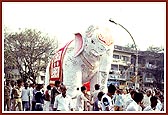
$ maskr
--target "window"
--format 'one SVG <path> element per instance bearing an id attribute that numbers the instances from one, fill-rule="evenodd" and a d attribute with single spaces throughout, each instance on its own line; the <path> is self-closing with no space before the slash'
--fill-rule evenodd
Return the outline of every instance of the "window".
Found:
<path id="1" fill-rule="evenodd" d="M 125 61 L 129 61 L 129 57 L 125 56 L 122 56 L 122 60 Z"/>
<path id="2" fill-rule="evenodd" d="M 115 55 L 114 53 L 113 58 L 115 59 L 119 59 L 119 55 Z"/>

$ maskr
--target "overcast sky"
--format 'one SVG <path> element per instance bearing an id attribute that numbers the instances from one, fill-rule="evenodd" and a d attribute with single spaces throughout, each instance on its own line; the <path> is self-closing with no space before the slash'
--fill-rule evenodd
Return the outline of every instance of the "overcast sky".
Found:
<path id="1" fill-rule="evenodd" d="M 25 2 L 20 3 L 18 2 L 3 2 L 2 5 L 3 5 L 2 12 L 3 26 L 7 26 L 11 31 L 16 31 L 20 28 L 28 28 L 37 29 L 43 32 L 47 33 L 51 36 L 56 36 L 60 43 L 64 44 L 73 38 L 73 33 L 78 32 L 85 30 L 90 24 L 101 23 L 109 23 L 113 29 L 114 36 L 116 45 L 125 45 L 128 43 L 133 43 L 128 33 L 123 29 L 119 26 L 114 25 L 108 21 L 111 18 L 116 22 L 122 25 L 129 30 L 135 41 L 137 45 L 141 50 L 145 50 L 152 45 L 160 47 L 161 46 L 166 46 L 166 2 L 104 2 L 84 3 L 64 2 L 60 3 L 56 2 L 36 2 L 38 3 L 32 2 L 27 3 Z"/>

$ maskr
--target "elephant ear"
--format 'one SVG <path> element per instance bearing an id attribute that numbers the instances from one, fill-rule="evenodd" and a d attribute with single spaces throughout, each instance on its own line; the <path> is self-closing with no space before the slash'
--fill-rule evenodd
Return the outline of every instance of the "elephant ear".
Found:
<path id="1" fill-rule="evenodd" d="M 84 41 L 81 34 L 80 33 L 76 33 L 75 36 L 75 58 L 77 56 L 83 51 L 84 47 Z"/>

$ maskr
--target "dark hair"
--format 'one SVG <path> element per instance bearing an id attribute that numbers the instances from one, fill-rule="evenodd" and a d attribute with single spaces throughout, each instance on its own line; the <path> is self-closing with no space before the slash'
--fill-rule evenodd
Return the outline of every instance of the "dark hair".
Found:
<path id="1" fill-rule="evenodd" d="M 100 97 L 101 98 L 104 94 L 104 92 L 100 91 L 97 96 L 99 98 Z"/>
<path id="2" fill-rule="evenodd" d="M 111 93 L 115 93 L 116 89 L 116 87 L 112 84 L 111 83 L 108 87 L 108 92 Z"/>
<path id="3" fill-rule="evenodd" d="M 137 91 L 134 95 L 134 96 L 133 100 L 137 103 L 142 101 L 143 99 L 143 94 L 141 93 L 137 93 Z"/>
<path id="4" fill-rule="evenodd" d="M 11 82 L 16 82 L 13 80 L 11 80 Z"/>
<path id="5" fill-rule="evenodd" d="M 55 85 L 62 83 L 61 82 L 57 80 L 55 81 Z"/>
<path id="6" fill-rule="evenodd" d="M 51 86 L 49 84 L 47 87 L 48 90 L 51 90 Z"/>
<path id="7" fill-rule="evenodd" d="M 87 87 L 83 86 L 81 87 L 81 91 L 83 91 L 87 89 L 85 88 Z"/>
<path id="8" fill-rule="evenodd" d="M 40 90 L 43 85 L 41 84 L 37 84 L 37 85 L 36 89 Z"/>
<path id="9" fill-rule="evenodd" d="M 136 93 L 135 89 L 134 91 L 133 89 L 130 93 L 130 95 L 132 95 Z"/>
<path id="10" fill-rule="evenodd" d="M 23 82 L 21 81 L 23 80 L 19 79 L 17 80 L 17 84 L 19 84 Z"/>
<path id="11" fill-rule="evenodd" d="M 157 101 L 158 98 L 156 96 L 152 96 L 150 99 L 150 101 L 151 103 L 155 101 Z"/>
<path id="12" fill-rule="evenodd" d="M 129 94 L 131 92 L 132 88 L 129 88 Z"/>
<path id="13" fill-rule="evenodd" d="M 159 96 L 160 99 L 164 99 L 164 96 L 162 95 Z"/>
<path id="14" fill-rule="evenodd" d="M 95 84 L 95 90 L 99 90 L 100 89 L 100 85 L 99 84 Z"/>
<path id="15" fill-rule="evenodd" d="M 24 85 L 28 85 L 27 81 L 26 83 L 25 81 Z"/>
<path id="16" fill-rule="evenodd" d="M 121 94 L 121 90 L 117 89 L 119 90 L 115 91 L 119 94 Z"/>
<path id="17" fill-rule="evenodd" d="M 61 85 L 60 88 L 62 90 L 67 90 L 66 86 L 65 85 Z"/>

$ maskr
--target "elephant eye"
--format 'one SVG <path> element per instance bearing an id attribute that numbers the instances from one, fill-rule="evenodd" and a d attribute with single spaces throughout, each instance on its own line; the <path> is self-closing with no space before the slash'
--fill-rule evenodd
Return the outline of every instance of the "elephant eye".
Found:
<path id="1" fill-rule="evenodd" d="M 96 43 L 92 40 L 91 42 L 94 44 Z"/>

